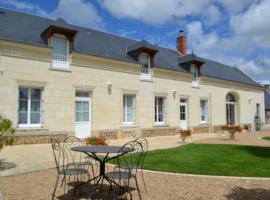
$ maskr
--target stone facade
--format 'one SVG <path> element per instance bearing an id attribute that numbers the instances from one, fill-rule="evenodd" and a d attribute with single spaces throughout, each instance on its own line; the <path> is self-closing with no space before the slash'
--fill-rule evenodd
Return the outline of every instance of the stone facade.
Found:
<path id="1" fill-rule="evenodd" d="M 145 137 L 163 136 L 176 135 L 176 128 L 160 127 L 160 128 L 144 129 L 142 131 L 142 136 Z"/>
<path id="2" fill-rule="evenodd" d="M 141 65 L 135 63 L 131 63 L 76 53 L 71 54 L 71 62 L 69 70 L 58 70 L 51 68 L 51 48 L 34 46 L 4 41 L 0 41 L 0 68 L 2 72 L 0 76 L 0 113 L 11 119 L 16 127 L 18 123 L 18 87 L 24 87 L 41 88 L 43 92 L 43 122 L 40 131 L 45 130 L 50 134 L 57 132 L 68 132 L 74 135 L 75 129 L 75 91 L 88 91 L 91 95 L 91 130 L 88 135 L 102 135 L 108 138 L 131 137 L 137 136 L 174 135 L 175 128 L 179 127 L 180 97 L 188 100 L 188 127 L 194 128 L 195 132 L 210 132 L 212 126 L 213 132 L 217 132 L 220 126 L 226 124 L 226 114 L 225 97 L 230 91 L 237 96 L 236 109 L 236 124 L 251 124 L 254 128 L 254 117 L 256 110 L 256 103 L 261 105 L 261 119 L 264 119 L 264 98 L 263 89 L 256 87 L 201 76 L 199 88 L 191 87 L 192 75 L 184 73 L 155 68 L 151 69 L 152 79 L 147 81 L 140 78 Z M 126 127 L 123 123 L 123 94 L 132 94 L 136 96 L 136 117 L 134 127 Z M 166 100 L 166 122 L 160 127 L 154 122 L 154 96 L 163 96 Z M 200 99 L 207 99 L 209 103 L 209 126 L 200 126 Z M 108 83 L 112 84 L 109 92 Z"/>
<path id="3" fill-rule="evenodd" d="M 51 135 L 31 135 L 19 136 L 15 136 L 14 141 L 14 145 L 25 144 L 41 144 L 50 143 L 50 138 L 57 139 L 61 139 L 63 137 L 67 136 L 67 134 L 53 134 L 55 135 L 49 134 Z"/>
<path id="4" fill-rule="evenodd" d="M 201 125 L 199 126 L 194 126 L 193 129 L 193 133 L 196 133 L 194 134 L 199 133 L 210 133 L 211 131 L 211 126 L 209 125 Z"/>

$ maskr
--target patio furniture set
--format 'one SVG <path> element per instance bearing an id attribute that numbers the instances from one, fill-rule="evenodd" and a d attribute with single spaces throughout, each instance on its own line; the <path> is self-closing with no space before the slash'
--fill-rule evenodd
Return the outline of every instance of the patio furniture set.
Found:
<path id="1" fill-rule="evenodd" d="M 89 146 L 84 144 L 80 139 L 73 136 L 58 139 L 50 139 L 55 160 L 57 172 L 56 183 L 53 191 L 52 198 L 54 200 L 56 196 L 55 194 L 59 184 L 64 188 L 64 194 L 62 195 L 73 193 L 70 195 L 76 195 L 83 192 L 82 188 L 88 187 L 87 199 L 103 199 L 105 193 L 109 199 L 125 198 L 132 199 L 132 190 L 136 189 L 140 200 L 142 199 L 138 182 L 138 174 L 141 174 L 142 180 L 145 190 L 146 190 L 142 167 L 148 150 L 148 143 L 146 139 L 141 137 L 129 142 L 122 146 L 94 145 Z M 133 178 L 136 188 L 130 187 L 130 182 Z M 104 181 L 108 182 L 108 189 L 104 189 Z"/>

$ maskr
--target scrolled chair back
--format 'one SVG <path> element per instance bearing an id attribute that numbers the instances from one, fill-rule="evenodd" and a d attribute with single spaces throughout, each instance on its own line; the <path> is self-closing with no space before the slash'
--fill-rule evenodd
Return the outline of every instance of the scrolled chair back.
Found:
<path id="1" fill-rule="evenodd" d="M 70 136 L 66 137 L 63 141 L 64 147 L 68 155 L 73 163 L 75 162 L 79 162 L 83 159 L 82 156 L 83 154 L 79 152 L 73 151 L 71 149 L 72 147 L 83 146 L 84 146 L 83 142 L 78 138 L 74 136 Z"/>
<path id="2" fill-rule="evenodd" d="M 67 168 L 67 163 L 69 163 L 69 158 L 67 153 L 63 145 L 60 141 L 56 139 L 50 138 L 50 140 L 54 157 L 56 166 L 58 173 L 59 173 Z"/>
<path id="3" fill-rule="evenodd" d="M 123 169 L 123 166 L 125 166 L 124 169 L 131 173 L 132 172 L 136 174 L 138 169 L 140 166 L 141 161 L 143 158 L 143 156 L 142 145 L 136 141 L 131 141 L 122 146 L 123 147 L 119 150 L 117 158 L 117 164 L 119 168 Z"/>
<path id="4" fill-rule="evenodd" d="M 136 139 L 135 140 L 135 141 L 141 144 L 142 148 L 143 154 L 140 165 L 140 167 L 141 169 L 144 163 L 144 160 L 148 152 L 148 149 L 149 147 L 147 139 L 144 137 L 140 137 Z"/>

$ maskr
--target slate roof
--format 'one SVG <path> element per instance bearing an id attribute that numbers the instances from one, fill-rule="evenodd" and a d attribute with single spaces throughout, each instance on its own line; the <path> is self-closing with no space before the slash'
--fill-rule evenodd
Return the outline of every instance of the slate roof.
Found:
<path id="1" fill-rule="evenodd" d="M 59 26 L 78 31 L 75 38 L 73 50 L 75 52 L 114 59 L 129 62 L 136 62 L 127 52 L 127 47 L 137 42 L 138 44 L 138 41 L 87 28 L 77 26 L 66 23 L 63 19 L 53 20 L 41 17 L 0 8 L 0 39 L 5 40 L 41 46 L 47 46 L 41 36 L 42 32 L 48 28 L 51 25 Z M 201 75 L 203 76 L 246 84 L 260 87 L 257 83 L 238 69 L 216 62 L 202 58 L 199 59 L 203 59 L 204 63 L 201 68 Z M 178 60 L 180 56 L 176 50 L 165 48 L 155 45 L 151 45 L 152 49 L 154 46 L 157 52 L 154 58 L 154 67 L 183 72 L 190 73 L 185 67 L 179 65 Z M 186 55 L 180 59 L 185 59 Z"/>
<path id="2" fill-rule="evenodd" d="M 127 50 L 128 54 L 130 52 L 136 51 L 136 50 L 144 48 L 147 49 L 157 52 L 158 52 L 158 51 L 157 47 L 151 44 L 144 40 L 141 40 L 143 41 L 135 42 L 135 43 L 128 46 L 127 45 Z"/>
<path id="3" fill-rule="evenodd" d="M 270 95 L 269 91 L 264 91 L 264 95 L 265 105 L 265 110 L 270 110 Z"/>

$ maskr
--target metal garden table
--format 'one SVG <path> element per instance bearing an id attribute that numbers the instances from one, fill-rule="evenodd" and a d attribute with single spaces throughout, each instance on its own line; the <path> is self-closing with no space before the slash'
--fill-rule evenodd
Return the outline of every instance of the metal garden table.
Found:
<path id="1" fill-rule="evenodd" d="M 72 147 L 71 150 L 73 151 L 85 153 L 85 154 L 99 162 L 100 168 L 99 173 L 100 174 L 95 177 L 89 180 L 85 183 L 83 185 L 90 182 L 95 180 L 98 179 L 95 185 L 98 185 L 101 179 L 101 191 L 103 182 L 104 179 L 108 181 L 110 183 L 112 183 L 119 187 L 123 189 L 127 192 L 130 193 L 130 192 L 114 181 L 106 176 L 105 167 L 105 166 L 107 162 L 120 156 L 130 151 L 131 150 L 127 148 L 123 150 L 122 146 L 115 146 L 97 145 L 93 145 L 91 146 L 84 146 Z M 109 154 L 117 154 L 110 157 L 109 158 Z M 102 156 L 98 156 L 97 154 L 102 154 Z M 122 151 L 122 154 L 121 153 L 120 151 Z"/>

